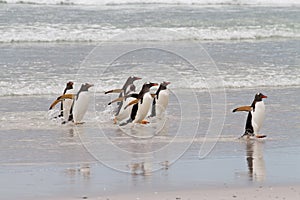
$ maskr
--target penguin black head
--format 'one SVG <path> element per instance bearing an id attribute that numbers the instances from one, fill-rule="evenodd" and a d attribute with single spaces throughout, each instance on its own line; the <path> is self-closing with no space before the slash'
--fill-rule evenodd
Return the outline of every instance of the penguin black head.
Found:
<path id="1" fill-rule="evenodd" d="M 135 76 L 132 76 L 130 77 L 132 81 L 133 82 L 137 80 L 139 80 L 143 79 Z"/>
<path id="2" fill-rule="evenodd" d="M 167 89 L 167 86 L 171 83 L 169 82 L 164 81 L 160 84 L 161 90 L 163 90 Z"/>
<path id="3" fill-rule="evenodd" d="M 68 90 L 74 89 L 73 88 L 73 82 L 69 81 L 66 85 L 65 89 L 64 89 L 63 93 L 64 95 L 67 91 Z"/>
<path id="4" fill-rule="evenodd" d="M 142 79 L 140 78 L 135 76 L 132 76 L 128 77 L 128 78 L 126 82 L 126 86 L 127 85 L 133 84 L 134 81 Z"/>
<path id="5" fill-rule="evenodd" d="M 150 91 L 150 88 L 154 86 L 158 86 L 158 83 L 147 82 L 145 83 L 144 84 L 140 93 L 141 94 L 143 94 Z"/>
<path id="6" fill-rule="evenodd" d="M 149 89 L 154 86 L 158 86 L 159 84 L 158 83 L 146 82 L 145 84 L 144 82 L 143 88 L 146 87 L 144 88 L 149 88 Z"/>
<path id="7" fill-rule="evenodd" d="M 122 88 L 124 91 L 127 91 L 127 88 L 132 86 L 130 85 L 133 85 L 133 82 L 137 80 L 140 80 L 141 78 L 133 76 L 132 76 L 128 77 L 128 78 Z M 134 90 L 131 90 L 131 87 L 130 90 L 131 91 L 135 91 L 135 87 Z"/>
<path id="8" fill-rule="evenodd" d="M 262 101 L 263 98 L 267 98 L 267 96 L 266 96 L 261 93 L 257 93 L 255 96 L 255 101 Z"/>
<path id="9" fill-rule="evenodd" d="M 89 88 L 95 85 L 87 83 L 86 83 L 84 84 L 82 84 L 80 89 L 77 94 L 76 101 L 78 98 L 80 93 L 84 91 L 88 91 Z"/>
<path id="10" fill-rule="evenodd" d="M 95 85 L 87 83 L 86 83 L 84 84 L 82 84 L 80 90 L 78 91 L 88 91 L 89 88 Z"/>
<path id="11" fill-rule="evenodd" d="M 73 84 L 75 84 L 71 81 L 69 81 L 66 85 L 66 90 L 74 89 L 73 88 Z"/>

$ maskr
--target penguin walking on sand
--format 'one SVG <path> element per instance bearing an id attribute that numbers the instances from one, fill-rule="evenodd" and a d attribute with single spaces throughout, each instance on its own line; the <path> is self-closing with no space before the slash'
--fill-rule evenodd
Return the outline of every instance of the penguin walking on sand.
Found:
<path id="1" fill-rule="evenodd" d="M 166 109 L 169 102 L 169 91 L 167 87 L 170 83 L 165 81 L 161 83 L 158 89 L 155 94 L 152 104 L 152 107 L 150 117 L 156 117 L 154 116 L 161 117 L 163 115 Z"/>
<path id="2" fill-rule="evenodd" d="M 104 92 L 106 93 L 104 94 L 113 93 L 119 93 L 119 97 L 115 100 L 109 103 L 109 105 L 113 103 L 113 102 L 117 102 L 118 107 L 117 108 L 115 112 L 114 123 L 116 123 L 119 121 L 121 121 L 129 117 L 131 109 L 132 108 L 124 109 L 127 104 L 133 100 L 130 96 L 132 94 L 136 91 L 136 86 L 134 85 L 134 81 L 138 80 L 142 79 L 141 78 L 133 76 L 129 76 L 122 88 L 120 89 L 116 89 Z"/>
<path id="3" fill-rule="evenodd" d="M 244 111 L 248 112 L 248 116 L 246 121 L 245 132 L 241 137 L 247 136 L 248 137 L 254 136 L 258 138 L 263 138 L 267 136 L 265 135 L 259 135 L 258 133 L 261 128 L 262 127 L 265 116 L 265 106 L 263 100 L 263 98 L 267 98 L 267 96 L 266 96 L 261 93 L 257 93 L 251 106 L 245 106 L 239 107 L 233 110 L 233 112 L 240 111 Z"/>
<path id="4" fill-rule="evenodd" d="M 130 113 L 130 117 L 127 121 L 126 123 L 120 124 L 121 125 L 125 125 L 131 122 L 136 123 L 145 124 L 149 123 L 149 122 L 145 120 L 150 109 L 153 99 L 152 95 L 150 93 L 150 88 L 154 86 L 158 86 L 158 84 L 157 83 L 145 82 L 141 90 L 138 94 L 132 94 L 130 96 L 136 99 L 130 102 L 130 103 L 126 105 L 124 109 L 126 109 L 130 106 L 133 105 L 133 106 Z"/>
<path id="5" fill-rule="evenodd" d="M 72 106 L 70 110 L 70 116 L 72 115 L 73 120 L 75 124 L 79 124 L 83 123 L 81 121 L 83 118 L 87 110 L 89 103 L 90 96 L 88 90 L 88 89 L 94 85 L 86 83 L 84 84 L 82 84 L 80 89 L 76 95 L 74 94 L 65 94 L 57 98 L 50 106 L 49 110 L 50 110 L 59 102 L 69 99 L 73 101 Z M 70 121 L 71 121 L 70 117 L 69 120 Z"/>

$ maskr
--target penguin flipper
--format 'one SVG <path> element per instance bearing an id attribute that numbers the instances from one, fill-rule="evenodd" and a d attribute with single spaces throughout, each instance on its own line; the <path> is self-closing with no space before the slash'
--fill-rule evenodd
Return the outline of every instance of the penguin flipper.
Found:
<path id="1" fill-rule="evenodd" d="M 241 107 L 235 108 L 232 112 L 240 111 L 244 111 L 248 112 L 252 111 L 252 107 L 250 106 L 243 106 Z"/>
<path id="2" fill-rule="evenodd" d="M 58 100 L 58 99 L 54 101 L 50 106 L 49 110 L 51 110 L 55 105 L 61 101 L 63 100 Z"/>
<path id="3" fill-rule="evenodd" d="M 119 93 L 123 92 L 123 89 L 114 89 L 112 90 L 106 91 L 105 94 L 112 93 Z"/>
<path id="4" fill-rule="evenodd" d="M 137 104 L 139 101 L 139 99 L 136 99 L 127 104 L 124 108 L 125 109 L 130 106 L 133 105 Z"/>
<path id="5" fill-rule="evenodd" d="M 267 137 L 267 135 L 263 135 L 257 134 L 254 136 L 257 138 L 263 138 Z"/>
<path id="6" fill-rule="evenodd" d="M 108 103 L 108 105 L 111 105 L 112 103 L 119 102 L 123 101 L 125 98 L 123 95 L 122 97 L 120 97 Z"/>
<path id="7" fill-rule="evenodd" d="M 73 94 L 65 94 L 63 95 L 58 97 L 50 106 L 49 110 L 51 110 L 55 105 L 61 101 L 65 100 L 66 99 L 74 99 L 75 95 Z"/>

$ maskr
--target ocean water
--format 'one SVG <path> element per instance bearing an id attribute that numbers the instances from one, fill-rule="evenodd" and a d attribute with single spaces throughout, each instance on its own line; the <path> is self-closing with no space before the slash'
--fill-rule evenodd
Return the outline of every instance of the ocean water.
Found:
<path id="1" fill-rule="evenodd" d="M 300 40 L 299 1 L 236 1 L 230 0 L 202 1 L 198 0 L 184 1 L 179 0 L 161 1 L 86 1 L 82 0 L 58 1 L 22 1 L 7 0 L 0 3 L 0 146 L 0 192 L 5 199 L 53 199 L 63 197 L 79 198 L 84 196 L 105 198 L 116 193 L 137 192 L 137 197 L 144 191 L 153 192 L 186 189 L 200 189 L 210 187 L 292 184 L 299 184 L 299 132 Z M 104 91 L 120 87 L 129 75 L 135 75 L 144 79 L 135 82 L 139 90 L 145 81 L 159 82 L 170 81 L 170 103 L 165 117 L 161 119 L 150 119 L 150 125 L 120 127 L 112 124 L 113 106 L 107 105 L 116 95 L 104 95 Z M 76 90 L 85 82 L 96 84 L 91 90 L 91 103 L 82 126 L 75 126 L 71 124 L 63 125 L 57 120 L 50 119 L 53 113 L 48 111 L 50 104 L 62 93 L 65 83 L 70 80 L 74 81 Z M 242 134 L 246 117 L 245 113 L 231 113 L 232 108 L 250 104 L 256 92 L 261 92 L 268 96 L 266 100 L 266 119 L 261 132 L 268 137 L 263 140 L 244 141 L 237 138 Z"/>

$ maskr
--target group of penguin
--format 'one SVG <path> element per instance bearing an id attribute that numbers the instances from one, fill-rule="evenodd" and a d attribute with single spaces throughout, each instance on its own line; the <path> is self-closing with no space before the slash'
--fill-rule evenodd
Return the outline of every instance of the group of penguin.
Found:
<path id="1" fill-rule="evenodd" d="M 107 104 L 110 105 L 116 102 L 117 104 L 114 115 L 114 123 L 118 123 L 121 127 L 129 123 L 134 123 L 145 124 L 150 123 L 145 119 L 148 117 L 156 117 L 161 118 L 164 114 L 169 102 L 169 91 L 167 87 L 170 83 L 165 81 L 160 84 L 149 82 L 144 83 L 139 93 L 136 93 L 136 87 L 133 82 L 142 79 L 134 76 L 130 76 L 121 89 L 115 89 L 104 92 L 105 94 L 114 93 L 119 93 L 119 97 Z M 88 108 L 89 98 L 88 89 L 94 85 L 90 84 L 82 84 L 80 90 L 74 95 L 73 82 L 68 82 L 64 90 L 62 95 L 57 98 L 50 106 L 49 110 L 53 109 L 53 107 L 61 101 L 60 113 L 58 117 L 63 119 L 63 124 L 71 121 L 75 124 L 79 124 L 83 123 L 82 120 Z M 154 94 L 150 94 L 150 89 L 155 86 L 159 86 Z"/>
<path id="2" fill-rule="evenodd" d="M 115 92 L 119 93 L 119 97 L 116 99 L 108 103 L 109 105 L 116 102 L 118 106 L 115 112 L 114 123 L 119 123 L 120 127 L 129 123 L 136 123 L 145 124 L 150 123 L 145 119 L 148 117 L 162 117 L 166 109 L 169 102 L 169 91 L 167 87 L 170 83 L 165 81 L 160 84 L 156 83 L 148 82 L 144 83 L 139 93 L 136 93 L 136 88 L 134 84 L 135 80 L 140 80 L 141 78 L 133 76 L 130 76 L 125 83 L 121 89 L 116 89 L 105 92 L 105 94 L 113 93 Z M 159 86 L 155 93 L 153 94 L 150 93 L 150 89 L 155 86 Z"/>
<path id="3" fill-rule="evenodd" d="M 152 117 L 156 117 L 161 118 L 164 114 L 169 102 L 169 91 L 167 87 L 170 83 L 165 81 L 160 84 L 149 82 L 144 83 L 139 93 L 136 93 L 136 87 L 133 83 L 141 78 L 133 76 L 129 76 L 122 88 L 106 91 L 105 94 L 114 93 L 119 93 L 118 98 L 108 103 L 108 105 L 115 103 L 117 103 L 117 107 L 114 112 L 114 123 L 123 126 L 130 123 L 148 124 L 147 118 Z M 50 110 L 61 101 L 60 113 L 58 117 L 63 119 L 63 123 L 72 122 L 75 124 L 83 124 L 82 120 L 88 108 L 89 102 L 89 98 L 88 89 L 94 85 L 88 83 L 82 84 L 78 92 L 74 95 L 73 82 L 68 82 L 64 90 L 62 95 L 57 98 L 51 105 L 49 109 Z M 257 93 L 251 105 L 239 107 L 233 110 L 233 112 L 242 111 L 248 112 L 244 134 L 240 137 L 253 138 L 263 138 L 267 135 L 260 135 L 259 131 L 262 127 L 265 116 L 265 107 L 263 99 L 268 97 L 261 93 Z M 150 93 L 150 89 L 155 86 L 159 86 L 155 93 Z"/>

